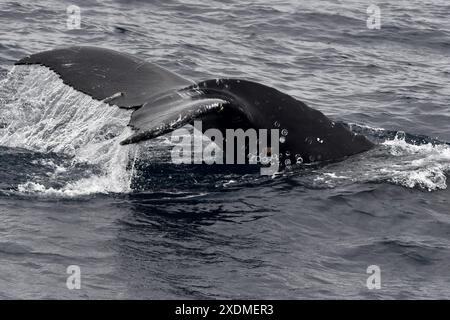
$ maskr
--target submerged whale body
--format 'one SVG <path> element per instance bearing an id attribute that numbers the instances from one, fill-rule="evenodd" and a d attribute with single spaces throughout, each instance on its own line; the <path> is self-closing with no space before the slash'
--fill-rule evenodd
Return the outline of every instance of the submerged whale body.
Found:
<path id="1" fill-rule="evenodd" d="M 333 122 L 319 111 L 311 108 L 302 102 L 273 88 L 251 81 L 236 79 L 217 79 L 195 82 L 186 79 L 157 65 L 145 61 L 130 55 L 107 49 L 92 47 L 71 47 L 42 52 L 28 56 L 16 62 L 17 65 L 38 64 L 47 67 L 57 73 L 66 84 L 96 99 L 120 108 L 135 109 L 131 116 L 129 125 L 134 129 L 134 134 L 123 141 L 123 144 L 135 143 L 156 137 L 176 129 L 195 120 L 202 120 L 205 130 L 209 128 L 230 129 L 242 128 L 267 129 L 279 129 L 283 134 L 283 140 L 279 147 L 280 153 L 293 162 L 300 156 L 304 162 L 339 160 L 348 156 L 369 150 L 374 144 L 363 136 L 352 132 L 342 124 Z"/>

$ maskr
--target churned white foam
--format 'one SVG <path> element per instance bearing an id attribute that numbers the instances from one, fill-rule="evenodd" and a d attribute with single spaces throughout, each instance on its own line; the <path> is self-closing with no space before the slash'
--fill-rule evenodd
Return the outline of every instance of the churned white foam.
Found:
<path id="1" fill-rule="evenodd" d="M 436 145 L 431 143 L 420 145 L 411 144 L 406 142 L 404 137 L 398 135 L 392 140 L 387 140 L 382 144 L 388 147 L 391 155 L 401 160 L 397 163 L 394 163 L 389 167 L 384 168 L 384 171 L 392 175 L 390 181 L 412 188 L 417 186 L 429 190 L 444 189 L 447 187 L 446 178 L 446 174 L 450 169 L 450 146 L 443 144 Z"/>
<path id="2" fill-rule="evenodd" d="M 132 111 L 118 108 L 93 99 L 64 84 L 57 74 L 44 67 L 38 66 L 15 66 L 0 86 L 0 121 L 3 125 L 0 131 L 0 145 L 10 147 L 18 147 L 45 153 L 55 153 L 69 155 L 72 160 L 71 164 L 84 163 L 98 167 L 98 173 L 68 183 L 61 189 L 56 190 L 31 181 L 18 186 L 18 190 L 24 192 L 42 192 L 59 193 L 71 196 L 94 193 L 125 192 L 130 191 L 131 172 L 127 169 L 134 146 L 121 146 L 120 142 L 132 134 L 131 129 L 127 126 Z"/>
<path id="3" fill-rule="evenodd" d="M 314 181 L 325 187 L 333 187 L 339 185 L 351 183 L 382 182 L 388 182 L 410 188 L 418 188 L 430 191 L 447 188 L 447 178 L 446 173 L 450 171 L 450 146 L 443 144 L 434 144 L 430 143 L 420 145 L 408 143 L 405 139 L 405 134 L 399 133 L 394 139 L 385 141 L 379 146 L 368 152 L 351 157 L 345 161 L 327 166 L 323 169 L 318 171 Z"/>

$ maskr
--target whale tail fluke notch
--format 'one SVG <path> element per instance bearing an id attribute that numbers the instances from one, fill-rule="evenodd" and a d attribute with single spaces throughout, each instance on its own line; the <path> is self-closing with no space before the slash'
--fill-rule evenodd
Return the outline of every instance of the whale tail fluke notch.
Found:
<path id="1" fill-rule="evenodd" d="M 125 140 L 123 144 L 135 143 L 156 137 L 199 119 L 206 121 L 209 127 L 216 125 L 221 129 L 241 127 L 259 129 L 279 129 L 282 136 L 279 150 L 288 158 L 300 157 L 306 162 L 336 160 L 368 150 L 374 145 L 363 136 L 353 133 L 343 125 L 332 121 L 319 111 L 311 108 L 302 102 L 273 88 L 254 82 L 236 79 L 215 79 L 200 82 L 196 84 L 158 66 L 126 54 L 122 54 L 111 50 L 91 47 L 73 47 L 42 52 L 19 60 L 16 64 L 39 64 L 49 68 L 58 74 L 65 83 L 80 91 L 106 103 L 124 108 L 136 108 L 131 117 L 129 125 L 134 129 L 134 134 Z"/>

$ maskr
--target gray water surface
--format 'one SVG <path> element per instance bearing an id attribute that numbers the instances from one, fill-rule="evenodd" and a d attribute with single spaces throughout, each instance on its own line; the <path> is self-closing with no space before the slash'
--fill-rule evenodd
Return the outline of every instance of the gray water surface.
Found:
<path id="1" fill-rule="evenodd" d="M 285 298 L 289 299 L 450 298 L 450 193 L 447 183 L 450 161 L 450 87 L 450 4 L 446 1 L 276 1 L 187 1 L 76 1 L 81 10 L 81 30 L 68 30 L 66 25 L 68 1 L 19 2 L 0 0 L 0 124 L 0 182 L 0 298 L 91 298 L 134 299 L 195 298 Z M 347 122 L 380 144 L 374 150 L 325 167 L 297 168 L 276 177 L 174 167 L 152 152 L 164 147 L 164 140 L 122 149 L 115 137 L 126 136 L 128 114 L 97 102 L 62 84 L 58 77 L 42 67 L 13 67 L 13 62 L 28 54 L 69 45 L 93 45 L 133 54 L 197 81 L 221 77 L 243 78 L 270 85 L 299 99 L 336 120 Z M 69 290 L 66 285 L 67 267 L 74 264 L 81 268 L 81 290 Z M 367 29 L 367 7 L 373 3 L 381 8 L 381 29 Z M 381 268 L 381 289 L 368 290 L 366 269 L 372 264 Z M 402 133 L 424 141 L 415 144 Z M 426 144 L 436 138 L 444 144 Z M 130 173 L 130 162 L 137 169 Z"/>

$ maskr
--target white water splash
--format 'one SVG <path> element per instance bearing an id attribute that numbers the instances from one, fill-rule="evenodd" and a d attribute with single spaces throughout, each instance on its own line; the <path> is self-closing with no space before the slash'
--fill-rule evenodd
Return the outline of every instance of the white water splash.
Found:
<path id="1" fill-rule="evenodd" d="M 394 163 L 389 167 L 381 171 L 391 175 L 389 181 L 406 186 L 411 188 L 415 187 L 419 187 L 430 191 L 438 189 L 447 189 L 446 174 L 450 169 L 450 147 L 447 145 L 434 145 L 430 143 L 422 145 L 415 145 L 407 143 L 404 138 L 398 136 L 393 140 L 384 141 L 383 145 L 389 147 L 390 154 L 401 161 Z"/>
<path id="2" fill-rule="evenodd" d="M 418 188 L 431 191 L 447 188 L 447 178 L 446 173 L 450 171 L 450 146 L 443 144 L 433 144 L 431 143 L 419 145 L 411 144 L 405 141 L 405 135 L 400 133 L 394 139 L 385 141 L 378 147 L 366 153 L 354 156 L 340 163 L 330 165 L 318 171 L 319 175 L 315 179 L 315 181 L 328 187 L 333 187 L 337 185 L 349 183 L 384 182 L 388 182 L 404 186 L 410 188 Z"/>
<path id="3" fill-rule="evenodd" d="M 95 193 L 121 193 L 130 191 L 131 172 L 126 168 L 130 160 L 129 154 L 133 146 L 120 146 L 120 142 L 132 134 L 131 129 L 127 125 L 132 111 L 118 108 L 93 99 L 87 95 L 83 94 L 64 84 L 56 74 L 45 67 L 37 66 L 16 66 L 0 84 L 0 146 L 18 147 L 45 153 L 62 153 L 70 156 L 72 160 L 71 165 L 78 163 L 86 163 L 100 168 L 100 173 L 82 178 L 77 181 L 69 182 L 61 189 L 57 190 L 32 181 L 19 185 L 18 190 L 22 192 L 42 192 L 72 196 Z"/>

